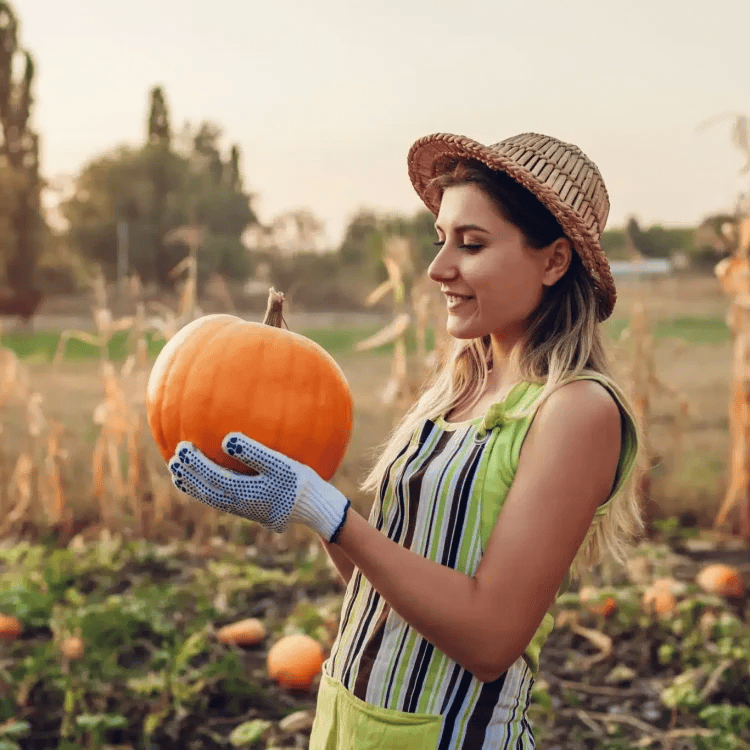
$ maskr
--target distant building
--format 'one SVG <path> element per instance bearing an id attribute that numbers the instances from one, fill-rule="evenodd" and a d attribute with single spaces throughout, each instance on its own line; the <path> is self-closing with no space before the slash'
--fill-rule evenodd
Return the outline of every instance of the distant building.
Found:
<path id="1" fill-rule="evenodd" d="M 636 277 L 670 274 L 674 268 L 672 261 L 668 258 L 642 258 L 637 260 L 626 260 L 628 261 L 616 260 L 610 261 L 610 267 L 613 277 Z"/>
<path id="2" fill-rule="evenodd" d="M 305 208 L 284 212 L 267 225 L 255 224 L 246 229 L 242 237 L 243 246 L 250 251 L 272 252 L 280 257 L 292 257 L 301 253 L 323 254 L 333 249 L 327 245 L 323 223 Z"/>

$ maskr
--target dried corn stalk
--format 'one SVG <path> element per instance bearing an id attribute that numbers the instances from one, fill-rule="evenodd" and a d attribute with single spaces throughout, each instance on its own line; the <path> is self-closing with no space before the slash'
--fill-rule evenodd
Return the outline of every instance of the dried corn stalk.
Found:
<path id="1" fill-rule="evenodd" d="M 236 314 L 236 309 L 229 286 L 225 278 L 220 274 L 216 272 L 212 272 L 205 285 L 204 294 L 208 297 L 220 303 L 222 310 L 230 314 Z"/>
<path id="2" fill-rule="evenodd" d="M 73 329 L 68 329 L 62 332 L 53 358 L 53 364 L 57 367 L 65 355 L 68 342 L 73 339 L 99 347 L 102 362 L 108 360 L 109 345 L 113 335 L 118 331 L 129 330 L 133 325 L 134 321 L 133 317 L 128 316 L 115 320 L 110 309 L 106 287 L 106 281 L 101 268 L 97 268 L 96 274 L 89 278 L 89 283 L 95 296 L 95 305 L 92 311 L 96 333 L 92 334 L 85 331 Z"/>
<path id="3" fill-rule="evenodd" d="M 737 233 L 738 245 L 735 253 L 717 264 L 715 273 L 722 289 L 732 300 L 727 316 L 727 322 L 731 332 L 733 347 L 731 390 L 729 405 L 729 442 L 728 481 L 725 495 L 714 522 L 716 529 L 725 525 L 733 508 L 739 507 L 740 532 L 744 538 L 750 539 L 750 217 L 745 217 L 738 225 Z"/>
<path id="4" fill-rule="evenodd" d="M 61 465 L 67 454 L 59 442 L 64 430 L 57 422 L 49 423 L 42 410 L 42 396 L 38 393 L 20 392 L 24 398 L 26 433 L 16 459 L 7 457 L 4 450 L 1 459 L 4 465 L 13 464 L 7 485 L 3 487 L 2 518 L 0 525 L 0 535 L 8 534 L 15 528 L 28 524 L 53 526 L 70 517 L 66 502 L 62 478 Z"/>
<path id="5" fill-rule="evenodd" d="M 127 505 L 135 517 L 139 517 L 139 480 L 141 476 L 141 417 L 131 407 L 118 381 L 113 365 L 106 361 L 102 368 L 105 398 L 96 408 L 93 415 L 94 423 L 100 425 L 100 432 L 95 445 L 92 458 L 92 471 L 95 495 L 98 501 L 101 517 L 106 527 L 115 530 L 124 520 L 124 510 Z M 127 472 L 123 472 L 123 465 L 127 465 Z"/>
<path id="6" fill-rule="evenodd" d="M 7 535 L 15 525 L 26 520 L 32 507 L 33 489 L 35 482 L 35 473 L 33 457 L 28 452 L 22 452 L 18 457 L 10 479 L 10 497 L 12 508 L 2 520 L 0 527 L 0 536 Z"/>
<path id="7" fill-rule="evenodd" d="M 17 400 L 25 401 L 29 393 L 29 380 L 27 371 L 21 364 L 16 354 L 7 348 L 0 348 L 0 409 Z"/>
<path id="8" fill-rule="evenodd" d="M 69 517 L 63 486 L 61 466 L 67 455 L 61 444 L 63 429 L 56 421 L 49 425 L 42 410 L 42 396 L 38 393 L 31 393 L 27 371 L 21 364 L 15 354 L 7 349 L 0 349 L 0 409 L 8 407 L 15 402 L 22 404 L 25 412 L 26 436 L 19 453 L 15 460 L 7 455 L 4 444 L 0 449 L 0 475 L 10 478 L 0 489 L 0 507 L 2 522 L 0 533 L 6 534 L 16 525 L 32 520 L 54 525 Z"/>
<path id="9" fill-rule="evenodd" d="M 655 391 L 662 391 L 675 400 L 677 404 L 672 441 L 671 460 L 675 461 L 681 454 L 681 447 L 688 414 L 688 401 L 682 393 L 660 379 L 656 372 L 654 352 L 654 341 L 647 314 L 645 304 L 642 299 L 636 299 L 630 326 L 623 331 L 622 340 L 631 340 L 633 344 L 630 378 L 633 404 L 641 429 L 641 450 L 639 464 L 636 468 L 636 491 L 643 509 L 644 519 L 648 524 L 653 518 L 655 511 L 651 490 L 651 473 L 656 457 L 651 434 L 652 398 Z"/>
<path id="10" fill-rule="evenodd" d="M 206 228 L 195 224 L 179 226 L 167 233 L 164 239 L 167 244 L 182 243 L 188 246 L 189 254 L 170 271 L 170 277 L 176 277 L 186 269 L 187 273 L 183 284 L 178 307 L 178 316 L 192 320 L 200 314 L 197 305 L 197 254 L 206 237 Z"/>
<path id="11" fill-rule="evenodd" d="M 396 407 L 396 416 L 407 408 L 415 396 L 424 377 L 437 363 L 444 349 L 445 339 L 441 339 L 438 332 L 444 329 L 444 322 L 438 319 L 433 306 L 434 290 L 426 275 L 408 284 L 413 271 L 412 245 L 409 239 L 401 236 L 392 236 L 385 241 L 384 261 L 389 278 L 373 290 L 364 302 L 370 307 L 389 295 L 393 295 L 394 318 L 388 325 L 370 337 L 356 344 L 355 351 L 367 351 L 390 343 L 394 344 L 390 377 L 381 393 L 381 402 Z M 412 372 L 407 355 L 407 339 L 412 332 L 417 340 L 416 372 Z M 435 350 L 427 352 L 427 331 L 432 321 L 436 337 Z"/>
<path id="12" fill-rule="evenodd" d="M 66 431 L 62 424 L 56 422 L 50 425 L 46 438 L 46 454 L 44 462 L 44 490 L 42 494 L 48 521 L 55 526 L 64 522 L 69 525 L 73 520 L 67 507 L 64 489 L 62 470 L 62 465 L 68 453 L 61 444 L 61 440 Z"/>

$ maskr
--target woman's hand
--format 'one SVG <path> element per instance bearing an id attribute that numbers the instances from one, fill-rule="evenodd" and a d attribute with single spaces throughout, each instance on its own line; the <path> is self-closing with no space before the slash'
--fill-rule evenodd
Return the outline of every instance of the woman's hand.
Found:
<path id="1" fill-rule="evenodd" d="M 329 542 L 335 542 L 345 519 L 350 502 L 346 497 L 309 467 L 263 445 L 241 433 L 235 432 L 227 434 L 222 442 L 222 451 L 259 473 L 254 476 L 241 473 L 219 466 L 189 442 L 179 443 L 169 465 L 173 483 L 181 491 L 212 507 L 255 521 L 278 533 L 283 532 L 290 521 L 304 523 Z"/>

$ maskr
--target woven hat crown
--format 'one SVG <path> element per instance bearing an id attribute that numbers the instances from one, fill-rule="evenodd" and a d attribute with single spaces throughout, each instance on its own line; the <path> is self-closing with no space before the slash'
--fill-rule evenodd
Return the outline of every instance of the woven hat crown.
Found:
<path id="1" fill-rule="evenodd" d="M 609 196 L 598 168 L 578 147 L 549 136 L 534 134 L 521 134 L 490 145 L 490 149 L 509 159 L 536 178 L 541 185 L 549 189 L 566 205 L 580 215 L 585 225 L 599 237 L 604 229 L 610 209 Z"/>
<path id="2" fill-rule="evenodd" d="M 435 214 L 439 212 L 440 195 L 429 189 L 432 178 L 448 170 L 460 159 L 472 159 L 483 163 L 495 170 L 503 171 L 534 194 L 555 217 L 571 241 L 590 277 L 597 295 L 599 320 L 603 320 L 611 314 L 616 298 L 616 293 L 608 262 L 599 243 L 610 209 L 609 197 L 598 167 L 578 147 L 550 136 L 534 133 L 519 134 L 487 146 L 461 135 L 438 133 L 417 140 L 410 149 L 408 159 L 409 175 L 415 189 L 430 210 Z"/>

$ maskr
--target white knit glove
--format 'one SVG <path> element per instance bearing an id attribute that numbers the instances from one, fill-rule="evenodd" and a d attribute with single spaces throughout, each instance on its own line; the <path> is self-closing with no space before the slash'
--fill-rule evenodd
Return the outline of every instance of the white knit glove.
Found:
<path id="1" fill-rule="evenodd" d="M 311 468 L 265 446 L 239 432 L 226 434 L 222 442 L 224 452 L 258 472 L 257 476 L 243 474 L 220 466 L 208 458 L 190 442 L 179 443 L 169 465 L 174 485 L 181 491 L 213 507 L 259 523 L 277 533 L 283 532 L 290 521 L 304 523 L 329 542 L 335 542 L 343 525 L 350 502 L 340 491 L 324 480 Z"/>

